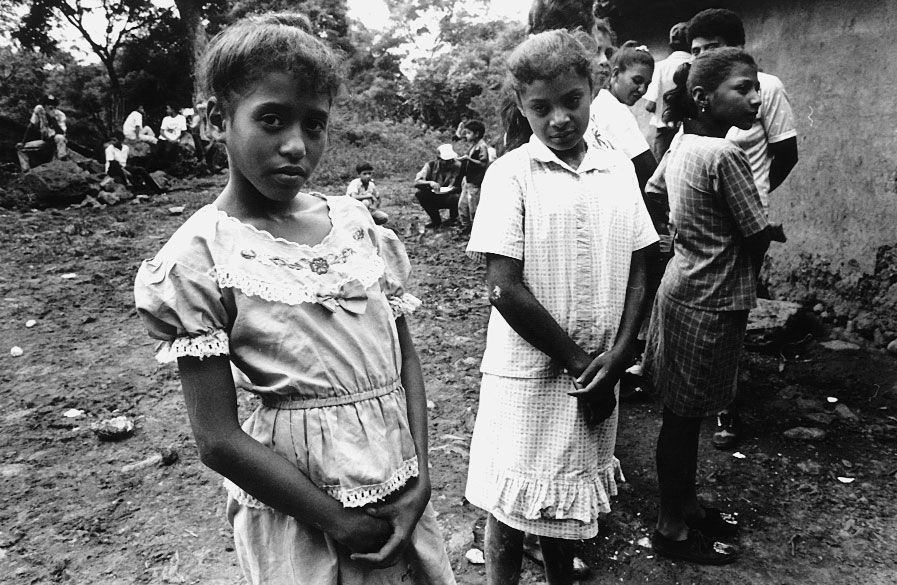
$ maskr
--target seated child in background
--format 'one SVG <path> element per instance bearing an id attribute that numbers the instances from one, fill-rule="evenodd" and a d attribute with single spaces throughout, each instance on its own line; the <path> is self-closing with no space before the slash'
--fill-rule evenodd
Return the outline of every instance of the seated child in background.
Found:
<path id="1" fill-rule="evenodd" d="M 121 183 L 126 187 L 143 187 L 154 192 L 162 192 L 162 190 L 149 175 L 145 169 L 135 166 L 128 166 L 127 162 L 130 152 L 130 147 L 123 143 L 125 134 L 121 131 L 116 131 L 112 133 L 112 138 L 105 150 L 105 173 L 110 177 Z"/>
<path id="2" fill-rule="evenodd" d="M 371 164 L 367 162 L 362 162 L 356 165 L 356 170 L 358 177 L 350 182 L 346 191 L 346 195 L 354 198 L 362 202 L 370 212 L 372 217 L 377 225 L 382 225 L 388 222 L 388 215 L 384 212 L 378 209 L 380 204 L 380 197 L 372 178 L 373 172 L 373 168 Z"/>

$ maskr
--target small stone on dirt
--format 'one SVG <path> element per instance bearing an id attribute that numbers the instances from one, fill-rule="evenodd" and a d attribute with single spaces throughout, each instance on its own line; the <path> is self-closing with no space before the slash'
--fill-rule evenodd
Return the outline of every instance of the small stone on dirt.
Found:
<path id="1" fill-rule="evenodd" d="M 888 353 L 892 354 L 893 355 L 897 355 L 897 339 L 895 339 L 888 343 L 887 348 Z"/>
<path id="2" fill-rule="evenodd" d="M 821 429 L 813 427 L 795 427 L 784 432 L 785 438 L 793 440 L 813 441 L 825 439 L 827 433 Z"/>
<path id="3" fill-rule="evenodd" d="M 179 215 L 183 214 L 185 210 L 185 206 L 177 206 L 173 207 L 169 207 L 169 213 L 172 215 Z"/>
<path id="4" fill-rule="evenodd" d="M 834 413 L 840 418 L 844 420 L 849 420 L 854 421 L 858 420 L 857 415 L 850 410 L 846 405 L 842 404 L 838 404 L 834 409 Z"/>
<path id="5" fill-rule="evenodd" d="M 811 475 L 819 475 L 821 472 L 821 466 L 819 463 L 812 461 L 805 461 L 797 464 L 797 468 L 804 473 Z"/>
<path id="6" fill-rule="evenodd" d="M 131 435 L 134 429 L 134 423 L 124 415 L 96 422 L 91 425 L 91 430 L 97 435 L 100 440 L 107 441 L 115 441 L 123 439 Z"/>
<path id="7" fill-rule="evenodd" d="M 833 351 L 855 351 L 860 349 L 859 345 L 855 343 L 839 340 L 831 340 L 819 344 L 826 349 Z"/>
<path id="8" fill-rule="evenodd" d="M 807 421 L 817 425 L 826 426 L 831 424 L 835 418 L 835 415 L 826 413 L 815 412 L 813 413 L 808 413 L 803 415 L 803 418 Z"/>
<path id="9" fill-rule="evenodd" d="M 471 548 L 466 552 L 465 557 L 471 564 L 478 565 L 485 565 L 485 559 L 483 551 L 475 548 Z"/>
<path id="10" fill-rule="evenodd" d="M 18 357 L 22 356 L 24 352 L 22 348 L 18 346 L 13 346 L 10 350 L 10 355 L 13 357 Z"/>
<path id="11" fill-rule="evenodd" d="M 30 328 L 34 327 L 37 323 L 37 321 L 33 319 L 26 321 L 25 326 L 26 328 Z"/>

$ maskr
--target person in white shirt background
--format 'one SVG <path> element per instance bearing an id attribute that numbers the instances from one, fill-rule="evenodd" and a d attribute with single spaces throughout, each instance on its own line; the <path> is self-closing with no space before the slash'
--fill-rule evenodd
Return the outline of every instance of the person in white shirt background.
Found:
<path id="1" fill-rule="evenodd" d="M 650 124 L 655 130 L 652 151 L 656 160 L 660 160 L 668 149 L 678 129 L 677 124 L 669 124 L 663 121 L 663 114 L 667 108 L 663 98 L 664 94 L 674 88 L 673 75 L 680 64 L 691 60 L 687 36 L 687 22 L 681 22 L 674 25 L 669 32 L 669 45 L 671 52 L 668 57 L 656 63 L 652 80 L 644 97 L 646 110 L 652 113 Z"/>

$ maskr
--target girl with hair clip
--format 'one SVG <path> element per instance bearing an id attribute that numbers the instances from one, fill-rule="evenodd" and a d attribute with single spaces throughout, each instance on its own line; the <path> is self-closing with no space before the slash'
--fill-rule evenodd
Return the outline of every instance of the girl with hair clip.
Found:
<path id="1" fill-rule="evenodd" d="M 251 584 L 382 585 L 401 583 L 453 585 L 454 580 L 429 499 L 426 405 L 422 373 L 405 318 L 420 302 L 403 291 L 410 267 L 403 247 L 390 231 L 376 227 L 366 208 L 354 199 L 301 191 L 325 152 L 330 111 L 341 83 L 339 59 L 311 32 L 307 18 L 294 14 L 269 14 L 240 20 L 212 39 L 199 71 L 208 100 L 208 119 L 228 148 L 229 180 L 219 197 L 189 218 L 155 257 L 142 263 L 135 285 L 136 307 L 152 337 L 162 340 L 159 361 L 177 361 L 190 421 L 202 462 L 225 477 L 227 518 L 233 526 L 236 552 L 246 580 Z M 262 403 L 240 428 L 236 388 L 258 395 Z"/>
<path id="2" fill-rule="evenodd" d="M 750 309 L 756 304 L 756 282 L 770 239 L 770 231 L 744 150 L 724 138 L 731 127 L 750 128 L 760 105 L 756 63 L 741 49 L 723 48 L 700 55 L 692 64 L 682 64 L 673 77 L 677 87 L 666 94 L 668 121 L 683 122 L 683 133 L 676 138 L 648 186 L 648 192 L 668 192 L 670 223 L 675 252 L 667 267 L 654 302 L 643 366 L 662 398 L 664 409 L 656 456 L 661 505 L 652 544 L 659 555 L 704 564 L 726 564 L 738 559 L 739 550 L 716 540 L 735 537 L 739 524 L 722 510 L 703 507 L 696 498 L 697 451 L 702 418 L 715 414 L 735 397 L 739 359 Z"/>
<path id="3" fill-rule="evenodd" d="M 647 47 L 630 40 L 623 44 L 614 54 L 610 62 L 611 73 L 609 91 L 621 104 L 630 107 L 645 95 L 652 78 L 655 64 L 652 56 Z M 630 116 L 634 119 L 634 115 L 629 111 Z"/>
<path id="4" fill-rule="evenodd" d="M 489 297 L 493 306 L 482 365 L 480 400 L 472 443 L 466 498 L 489 513 L 486 528 L 486 582 L 503 585 L 519 583 L 524 533 L 539 535 L 549 585 L 573 583 L 573 541 L 596 536 L 599 516 L 610 511 L 609 500 L 616 493 L 620 467 L 614 455 L 617 419 L 615 386 L 632 356 L 632 347 L 645 306 L 645 248 L 657 240 L 629 161 L 616 149 L 585 142 L 593 84 L 593 59 L 574 33 L 556 29 L 535 35 L 515 49 L 508 60 L 509 83 L 517 104 L 515 126 L 528 140 L 493 163 L 485 174 L 480 205 L 467 250 L 471 258 L 485 260 Z"/>

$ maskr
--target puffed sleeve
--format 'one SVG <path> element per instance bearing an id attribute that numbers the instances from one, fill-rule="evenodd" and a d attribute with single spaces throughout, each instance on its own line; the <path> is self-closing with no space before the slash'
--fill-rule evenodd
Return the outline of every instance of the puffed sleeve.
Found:
<path id="1" fill-rule="evenodd" d="M 137 311 L 151 337 L 162 341 L 157 348 L 156 359 L 163 363 L 171 362 L 180 357 L 189 356 L 203 358 L 212 356 L 229 355 L 228 318 L 217 281 L 209 271 L 197 270 L 175 260 L 158 258 L 142 262 L 136 278 L 134 292 Z"/>
<path id="2" fill-rule="evenodd" d="M 525 147 L 521 147 L 499 159 L 487 169 L 481 189 L 481 197 L 466 250 L 468 257 L 479 262 L 485 262 L 487 254 L 496 254 L 519 260 L 524 260 L 525 239 L 524 228 L 524 188 L 521 182 L 521 176 L 524 164 L 529 164 L 529 158 L 525 158 Z"/>
<path id="3" fill-rule="evenodd" d="M 384 273 L 380 280 L 381 288 L 386 296 L 395 318 L 411 314 L 422 304 L 419 299 L 405 290 L 411 271 L 411 264 L 404 245 L 392 230 L 381 226 L 374 226 L 372 235 L 379 254 L 385 265 Z"/>

